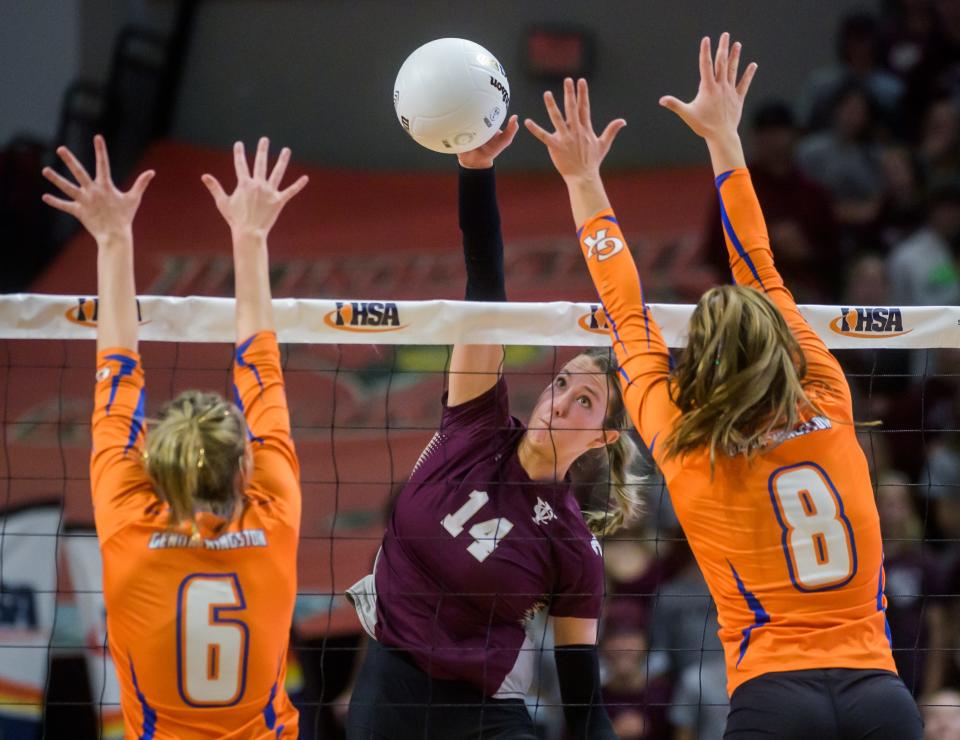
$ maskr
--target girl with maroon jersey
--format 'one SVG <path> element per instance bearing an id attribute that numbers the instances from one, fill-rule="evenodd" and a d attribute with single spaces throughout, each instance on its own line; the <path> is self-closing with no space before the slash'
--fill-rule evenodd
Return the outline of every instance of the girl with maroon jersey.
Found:
<path id="1" fill-rule="evenodd" d="M 603 563 L 596 535 L 612 532 L 632 517 L 637 507 L 630 467 L 636 448 L 626 431 L 627 419 L 609 352 L 583 353 L 570 360 L 541 394 L 526 425 L 509 414 L 502 346 L 457 345 L 453 349 L 440 427 L 424 451 L 398 499 L 372 573 L 348 591 L 372 640 L 352 697 L 347 725 L 348 738 L 536 738 L 534 726 L 523 701 L 531 682 L 541 641 L 527 631 L 532 616 L 545 607 L 553 622 L 556 661 L 568 725 L 575 738 L 615 738 L 602 702 L 595 642 L 603 592 Z M 466 300 L 505 301 L 502 242 L 492 160 L 510 144 L 518 129 L 515 115 L 487 145 L 459 156 L 460 219 L 468 278 Z M 581 512 L 566 475 L 574 462 L 591 453 L 609 458 L 612 508 L 602 512 Z"/>

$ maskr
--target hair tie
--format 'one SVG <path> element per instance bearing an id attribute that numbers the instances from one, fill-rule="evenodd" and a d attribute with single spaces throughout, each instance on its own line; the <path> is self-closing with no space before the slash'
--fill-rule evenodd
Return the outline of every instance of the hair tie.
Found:
<path id="1" fill-rule="evenodd" d="M 197 465 L 198 468 L 203 468 L 205 463 L 205 449 L 201 446 L 199 453 Z"/>

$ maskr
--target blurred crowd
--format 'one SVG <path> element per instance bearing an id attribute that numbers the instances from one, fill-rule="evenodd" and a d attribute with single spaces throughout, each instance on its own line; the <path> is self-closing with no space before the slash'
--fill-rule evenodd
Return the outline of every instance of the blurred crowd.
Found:
<path id="1" fill-rule="evenodd" d="M 811 73 L 798 99 L 760 101 L 743 127 L 752 177 L 765 213 L 777 265 L 798 301 L 856 308 L 960 304 L 960 0 L 890 0 L 874 10 L 844 16 L 836 33 L 836 59 L 832 65 Z M 960 365 L 960 350 L 850 351 L 838 353 L 851 381 L 858 421 L 883 423 L 861 426 L 861 440 L 871 466 L 885 548 L 887 614 L 899 673 L 922 706 L 929 740 L 960 739 Z M 648 501 L 648 518 L 628 536 L 607 543 L 608 599 L 600 643 L 609 711 L 621 738 L 719 739 L 723 735 L 727 700 L 716 613 L 704 582 L 670 510 L 668 492 L 654 486 Z M 702 254 L 722 281 L 730 276 L 717 203 L 702 234 Z"/>

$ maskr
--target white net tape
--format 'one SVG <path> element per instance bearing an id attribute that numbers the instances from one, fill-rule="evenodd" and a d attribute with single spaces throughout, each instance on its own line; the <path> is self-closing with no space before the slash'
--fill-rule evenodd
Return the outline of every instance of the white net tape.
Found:
<path id="1" fill-rule="evenodd" d="M 472 303 L 445 300 L 411 301 L 281 299 L 273 300 L 280 343 L 431 345 L 498 342 L 505 344 L 549 346 L 604 346 L 610 343 L 600 304 L 560 302 L 538 303 Z M 928 306 L 837 306 L 807 305 L 799 307 L 805 318 L 831 349 L 919 349 L 960 347 L 960 307 Z M 94 339 L 96 300 L 86 297 L 32 294 L 0 295 L 0 339 Z M 201 342 L 233 341 L 233 300 L 228 298 L 143 296 L 139 300 L 141 339 L 148 341 Z M 650 304 L 651 314 L 661 327 L 667 344 L 676 347 L 685 344 L 685 329 L 693 305 Z"/>

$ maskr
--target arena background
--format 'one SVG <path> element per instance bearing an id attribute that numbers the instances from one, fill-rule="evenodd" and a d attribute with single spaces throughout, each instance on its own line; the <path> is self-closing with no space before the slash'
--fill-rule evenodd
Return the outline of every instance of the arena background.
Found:
<path id="1" fill-rule="evenodd" d="M 719 235 L 705 147 L 655 102 L 665 92 L 687 99 L 695 93 L 697 39 L 729 29 L 761 66 L 741 126 L 749 153 L 759 153 L 750 121 L 775 98 L 794 110 L 794 132 L 801 143 L 831 132 L 831 122 L 808 115 L 826 72 L 839 70 L 838 31 L 852 12 L 875 19 L 876 69 L 901 87 L 889 110 L 874 108 L 854 147 L 869 161 L 875 187 L 846 188 L 841 177 L 772 204 L 772 239 L 802 245 L 793 257 L 802 301 L 859 306 L 960 302 L 958 272 L 940 273 L 936 296 L 905 293 L 891 274 L 891 259 L 917 231 L 933 227 L 927 197 L 960 211 L 960 115 L 957 110 L 960 28 L 958 0 L 803 3 L 780 0 L 721 2 L 345 0 L 0 0 L 0 228 L 7 264 L 1 289 L 83 296 L 95 294 L 94 245 L 70 223 L 39 204 L 41 166 L 53 163 L 52 147 L 65 142 L 89 162 L 91 134 L 105 132 L 121 179 L 152 166 L 158 172 L 137 218 L 137 285 L 142 294 L 223 296 L 233 291 L 227 233 L 198 177 L 206 171 L 230 181 L 232 142 L 265 136 L 294 150 L 290 177 L 309 172 L 312 183 L 286 210 L 270 237 L 274 296 L 401 300 L 462 297 L 463 274 L 457 226 L 455 160 L 415 146 L 396 122 L 390 100 L 395 73 L 410 50 L 433 38 L 462 35 L 488 47 L 508 69 L 512 113 L 544 120 L 540 93 L 558 84 L 530 72 L 530 41 L 536 34 L 577 35 L 586 46 L 595 118 L 629 120 L 606 166 L 609 191 L 640 265 L 649 301 L 688 302 L 725 275 L 714 249 Z M 304 517 L 293 690 L 304 708 L 304 737 L 337 737 L 339 712 L 329 702 L 343 698 L 360 629 L 340 594 L 370 566 L 392 485 L 403 480 L 436 423 L 445 353 L 413 348 L 295 346 L 284 352 L 292 414 L 304 475 Z M 960 703 L 955 563 L 960 532 L 960 456 L 957 452 L 957 362 L 952 353 L 861 352 L 844 354 L 862 418 L 883 418 L 890 433 L 864 435 L 879 493 L 888 551 L 888 590 L 898 658 L 911 689 L 937 712 Z M 717 680 L 709 601 L 681 543 L 661 487 L 651 486 L 648 519 L 630 537 L 607 547 L 611 618 L 637 628 L 611 630 L 605 676 L 617 674 L 617 650 L 638 650 L 627 670 L 644 676 L 638 710 L 619 725 L 624 737 L 711 738 L 723 722 L 722 669 Z M 53 501 L 59 542 L 92 524 L 86 475 L 93 351 L 91 342 L 5 341 L 0 348 L 4 430 L 0 513 Z M 4 651 L 29 630 L 47 630 L 51 668 L 40 713 L 0 706 L 0 720 L 27 737 L 83 737 L 112 732 L 88 645 L 98 641 L 63 545 L 53 550 L 56 616 L 24 618 L 9 570 L 0 574 L 0 696 L 29 696 L 4 677 Z M 497 163 L 510 296 L 515 300 L 593 300 L 594 295 L 574 242 L 565 191 L 541 146 L 524 132 Z M 198 386 L 225 390 L 230 359 L 228 346 L 146 345 L 150 413 L 178 390 Z M 516 350 L 511 358 L 520 399 L 531 398 L 564 351 Z M 945 84 L 930 90 L 915 79 L 927 63 Z M 920 50 L 912 67 L 903 63 L 904 38 Z M 559 737 L 555 715 L 545 712 L 544 736 Z M 936 735 L 937 715 L 929 738 L 960 738 L 958 726 Z"/>

